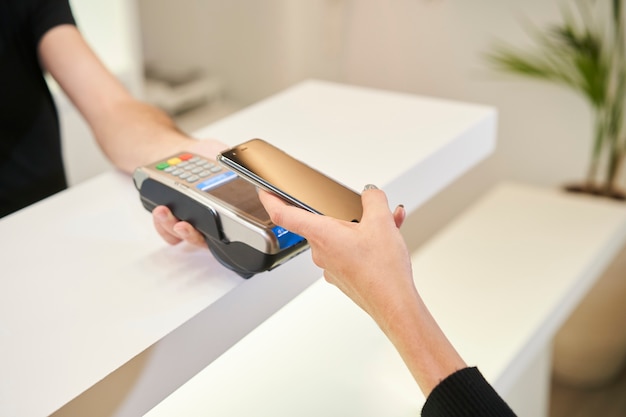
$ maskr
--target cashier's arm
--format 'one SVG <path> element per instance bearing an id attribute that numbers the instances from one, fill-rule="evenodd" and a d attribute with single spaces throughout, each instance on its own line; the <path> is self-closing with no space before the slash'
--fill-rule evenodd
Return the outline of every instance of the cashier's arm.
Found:
<path id="1" fill-rule="evenodd" d="M 190 151 L 213 158 L 226 145 L 214 140 L 196 140 L 187 136 L 177 129 L 173 121 L 163 111 L 134 99 L 119 81 L 109 72 L 87 44 L 75 25 L 60 25 L 48 31 L 42 38 L 39 45 L 39 55 L 42 65 L 55 79 L 81 113 L 90 126 L 102 150 L 115 166 L 125 172 L 130 173 L 137 167 L 183 150 Z M 187 223 L 177 221 L 166 207 L 159 207 L 153 211 L 155 226 L 160 235 L 169 243 L 174 244 L 184 240 L 200 245 L 205 245 L 202 236 Z"/>

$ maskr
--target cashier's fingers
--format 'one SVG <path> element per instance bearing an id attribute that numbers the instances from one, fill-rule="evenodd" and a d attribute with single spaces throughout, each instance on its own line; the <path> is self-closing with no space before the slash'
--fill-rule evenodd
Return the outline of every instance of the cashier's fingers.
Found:
<path id="1" fill-rule="evenodd" d="M 153 221 L 155 228 L 160 236 L 168 243 L 173 245 L 182 241 L 183 240 L 173 232 L 173 226 L 178 221 L 167 207 L 163 206 L 157 206 L 152 212 Z"/>
<path id="2" fill-rule="evenodd" d="M 174 245 L 184 241 L 199 247 L 207 247 L 206 243 L 202 235 L 190 224 L 177 219 L 166 206 L 158 206 L 152 211 L 154 225 L 160 236 L 168 243 Z"/>
<path id="3" fill-rule="evenodd" d="M 181 238 L 188 243 L 198 247 L 208 248 L 206 241 L 202 234 L 195 229 L 192 225 L 187 222 L 180 221 L 174 225 L 173 230 L 176 235 Z"/>

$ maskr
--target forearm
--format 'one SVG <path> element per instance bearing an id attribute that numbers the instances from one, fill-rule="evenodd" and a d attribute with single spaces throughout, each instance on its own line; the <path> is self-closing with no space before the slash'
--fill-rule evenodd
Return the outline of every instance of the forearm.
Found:
<path id="1" fill-rule="evenodd" d="M 370 186 L 362 192 L 363 216 L 360 223 L 349 223 L 326 216 L 319 216 L 292 206 L 267 192 L 261 191 L 259 197 L 274 223 L 305 237 L 310 245 L 314 262 L 323 269 L 326 280 L 335 285 L 372 317 L 397 349 L 427 399 L 428 413 L 423 415 L 435 416 L 472 415 L 488 416 L 512 415 L 507 406 L 483 378 L 475 378 L 475 368 L 468 368 L 431 315 L 415 287 L 408 249 L 398 229 L 402 223 L 404 210 L 390 212 L 385 193 Z M 464 381 L 479 381 L 480 385 L 470 387 L 463 385 Z M 463 408 L 468 403 L 472 408 Z M 489 409 L 489 415 L 482 412 Z M 480 393 L 490 393 L 486 397 Z"/>
<path id="2" fill-rule="evenodd" d="M 126 172 L 130 172 L 136 167 L 165 157 L 181 151 L 193 151 L 212 158 L 223 148 L 222 144 L 216 141 L 201 141 L 190 138 L 179 130 L 168 115 L 156 108 L 133 99 L 129 98 L 110 103 L 106 116 L 100 115 L 96 118 L 92 118 L 90 125 L 102 150 L 113 163 L 120 169 Z"/>
<path id="3" fill-rule="evenodd" d="M 52 29 L 40 40 L 39 51 L 41 60 L 88 122 L 101 148 L 114 165 L 126 172 L 130 172 L 138 166 L 183 150 L 195 151 L 209 157 L 213 157 L 224 146 L 216 141 L 198 141 L 188 137 L 178 130 L 169 116 L 160 110 L 134 99 L 118 80 L 109 72 L 91 50 L 75 27 L 70 25 L 62 25 Z"/>
<path id="4" fill-rule="evenodd" d="M 383 331 L 395 346 L 425 396 L 428 397 L 434 388 L 443 380 L 455 372 L 467 366 L 438 325 L 420 298 L 418 294 L 410 302 L 401 304 L 405 307 L 394 312 L 391 320 L 374 317 Z"/>
<path id="5" fill-rule="evenodd" d="M 444 416 L 448 417 L 473 415 L 488 417 L 512 417 L 516 415 L 480 373 L 477 368 L 469 368 L 442 331 L 421 300 L 418 294 L 418 302 L 413 310 L 402 315 L 384 330 L 396 347 L 426 398 L 426 402 L 422 412 L 422 416 Z"/>

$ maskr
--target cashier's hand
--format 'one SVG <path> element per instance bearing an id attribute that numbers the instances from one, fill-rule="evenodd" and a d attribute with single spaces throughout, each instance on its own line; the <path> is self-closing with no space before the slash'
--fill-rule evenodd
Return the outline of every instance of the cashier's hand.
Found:
<path id="1" fill-rule="evenodd" d="M 287 204 L 275 196 L 263 191 L 259 191 L 260 199 L 274 223 L 306 238 L 310 245 L 314 262 L 323 269 L 326 280 L 341 290 L 383 326 L 397 313 L 392 310 L 406 302 L 414 302 L 408 297 L 415 297 L 416 293 L 408 250 L 399 230 L 405 218 L 405 210 L 401 205 L 392 213 L 389 208 L 386 196 L 383 191 L 367 187 L 362 194 L 363 215 L 360 223 L 349 222 L 314 214 Z"/>
<path id="2" fill-rule="evenodd" d="M 193 245 L 204 248 L 208 248 L 207 244 L 202 234 L 195 229 L 190 223 L 178 220 L 166 206 L 158 206 L 152 212 L 153 222 L 156 229 L 160 236 L 168 243 L 174 245 L 184 241 Z M 204 155 L 211 159 L 216 159 L 217 154 L 221 151 L 228 148 L 228 145 L 216 140 L 213 139 L 209 140 L 195 140 L 185 145 L 185 149 L 180 149 L 180 151 L 189 151 L 199 155 Z"/>
<path id="3" fill-rule="evenodd" d="M 207 244 L 202 234 L 195 229 L 190 223 L 178 220 L 166 206 L 158 206 L 152 211 L 154 225 L 160 236 L 169 244 L 174 245 L 184 241 L 193 245 L 204 248 L 208 248 Z"/>

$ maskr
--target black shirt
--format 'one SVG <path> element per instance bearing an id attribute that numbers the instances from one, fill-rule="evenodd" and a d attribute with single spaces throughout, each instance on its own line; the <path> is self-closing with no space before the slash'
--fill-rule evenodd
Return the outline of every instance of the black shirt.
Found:
<path id="1" fill-rule="evenodd" d="M 4 216 L 61 190 L 67 187 L 62 158 L 58 118 L 54 103 L 43 76 L 43 70 L 38 60 L 37 49 L 40 40 L 49 29 L 62 24 L 75 24 L 68 0 L 0 0 L 0 217 Z"/>

